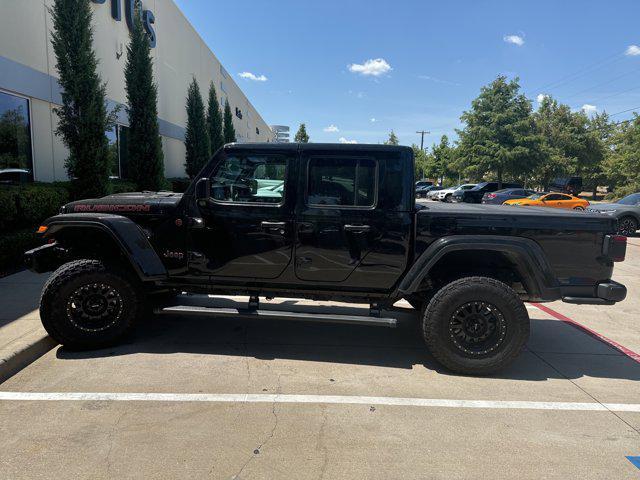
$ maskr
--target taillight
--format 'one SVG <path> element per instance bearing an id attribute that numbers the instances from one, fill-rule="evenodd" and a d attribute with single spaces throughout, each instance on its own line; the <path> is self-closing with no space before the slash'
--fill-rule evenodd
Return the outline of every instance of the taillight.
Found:
<path id="1" fill-rule="evenodd" d="M 497 195 L 492 193 L 488 193 L 490 194 L 487 194 L 487 198 L 490 199 L 496 198 Z"/>
<path id="2" fill-rule="evenodd" d="M 626 256 L 627 240 L 627 236 L 617 235 L 609 235 L 605 237 L 605 245 L 604 243 L 605 253 L 612 261 L 616 262 L 620 262 L 624 261 Z"/>

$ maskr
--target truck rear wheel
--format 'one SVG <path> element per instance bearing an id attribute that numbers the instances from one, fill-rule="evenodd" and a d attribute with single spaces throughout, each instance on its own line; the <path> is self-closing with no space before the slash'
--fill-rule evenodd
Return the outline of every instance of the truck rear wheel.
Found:
<path id="1" fill-rule="evenodd" d="M 488 375 L 509 366 L 521 352 L 529 337 L 529 317 L 524 304 L 513 290 L 504 283 L 488 277 L 466 277 L 447 284 L 436 293 L 424 311 L 422 326 L 424 339 L 431 353 L 443 366 L 457 373 L 472 375 Z"/>
<path id="2" fill-rule="evenodd" d="M 54 272 L 43 288 L 40 305 L 40 314 L 42 323 L 49 335 L 65 347 L 81 350 L 100 348 L 115 343 L 132 329 L 136 317 L 140 309 L 141 299 L 135 284 L 124 271 L 108 266 L 97 260 L 77 260 L 64 265 Z"/>

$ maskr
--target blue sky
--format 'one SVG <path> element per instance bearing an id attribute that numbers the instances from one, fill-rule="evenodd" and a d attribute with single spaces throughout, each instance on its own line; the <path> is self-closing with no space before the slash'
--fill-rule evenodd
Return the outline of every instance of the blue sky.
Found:
<path id="1" fill-rule="evenodd" d="M 302 2 L 289 0 L 271 1 L 248 1 L 174 0 L 269 124 L 288 124 L 294 132 L 301 121 L 306 123 L 312 142 L 356 141 L 362 143 L 382 143 L 393 128 L 404 145 L 420 142 L 416 130 L 431 130 L 424 142 L 431 146 L 443 133 L 454 137 L 460 116 L 483 86 L 500 74 L 520 77 L 522 88 L 536 108 L 539 94 L 550 94 L 574 108 L 615 113 L 640 106 L 640 2 L 636 0 L 512 0 L 408 1 L 354 0 Z M 630 117 L 629 112 L 612 117 L 617 121 Z"/>

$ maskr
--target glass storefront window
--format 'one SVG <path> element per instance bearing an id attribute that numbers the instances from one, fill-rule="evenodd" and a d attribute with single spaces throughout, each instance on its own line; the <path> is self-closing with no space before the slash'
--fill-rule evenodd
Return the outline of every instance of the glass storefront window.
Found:
<path id="1" fill-rule="evenodd" d="M 27 170 L 29 177 L 33 178 L 33 164 L 31 140 L 31 131 L 29 109 L 29 100 L 0 91 L 0 171 L 11 169 Z"/>
<path id="2" fill-rule="evenodd" d="M 128 127 L 121 125 L 116 125 L 115 127 L 105 132 L 109 145 L 110 166 L 109 171 L 110 178 L 116 178 L 127 179 L 129 175 L 128 164 L 128 149 L 127 145 L 128 137 Z"/>

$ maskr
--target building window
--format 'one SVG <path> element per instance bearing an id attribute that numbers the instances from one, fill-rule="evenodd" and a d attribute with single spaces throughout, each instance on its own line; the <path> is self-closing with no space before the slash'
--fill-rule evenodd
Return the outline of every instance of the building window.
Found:
<path id="1" fill-rule="evenodd" d="M 33 164 L 29 107 L 29 100 L 24 98 L 0 92 L 0 170 L 17 169 L 28 171 L 29 178 L 33 179 Z"/>
<path id="2" fill-rule="evenodd" d="M 260 135 L 260 131 L 258 127 L 256 127 L 256 135 Z"/>
<path id="3" fill-rule="evenodd" d="M 228 77 L 226 70 L 224 69 L 222 65 L 220 65 L 220 72 L 223 77 L 226 78 Z"/>
<path id="4" fill-rule="evenodd" d="M 109 163 L 110 165 L 109 174 L 111 178 L 118 178 L 125 179 L 129 178 L 128 145 L 127 147 L 129 127 L 121 125 L 116 125 L 115 127 L 105 133 L 107 137 L 109 145 Z"/>
<path id="5" fill-rule="evenodd" d="M 224 82 L 220 82 L 220 87 L 223 92 L 228 95 L 227 89 L 226 88 Z"/>

